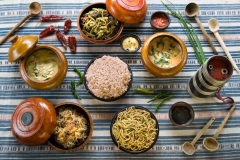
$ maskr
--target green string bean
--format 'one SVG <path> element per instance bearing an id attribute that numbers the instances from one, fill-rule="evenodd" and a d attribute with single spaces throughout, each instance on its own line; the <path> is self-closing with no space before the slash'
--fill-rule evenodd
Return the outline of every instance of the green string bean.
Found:
<path id="1" fill-rule="evenodd" d="M 139 92 L 148 94 L 152 94 L 156 92 L 154 90 L 150 90 L 141 88 L 135 88 L 132 90 Z"/>
<path id="2" fill-rule="evenodd" d="M 73 79 L 71 82 L 71 88 L 72 94 L 76 96 L 77 98 L 77 99 L 81 100 L 80 96 L 79 95 L 76 91 L 75 85 L 75 81 Z"/>
<path id="3" fill-rule="evenodd" d="M 79 80 L 77 84 L 75 85 L 80 85 L 83 81 L 83 75 L 81 71 L 75 67 L 74 66 L 74 70 L 77 74 L 78 72 L 79 78 Z"/>
<path id="4" fill-rule="evenodd" d="M 166 97 L 160 100 L 156 106 L 155 109 L 155 111 L 156 113 L 159 108 L 163 103 L 165 101 L 173 97 L 171 96 L 167 96 L 169 97 Z"/>
<path id="5" fill-rule="evenodd" d="M 169 92 L 164 92 L 160 93 L 151 99 L 146 103 L 148 103 L 152 102 L 156 100 L 169 94 L 171 93 Z"/>

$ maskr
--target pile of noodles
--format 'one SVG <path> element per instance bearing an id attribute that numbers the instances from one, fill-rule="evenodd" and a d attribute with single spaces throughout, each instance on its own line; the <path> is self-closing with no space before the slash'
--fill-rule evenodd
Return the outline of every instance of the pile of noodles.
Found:
<path id="1" fill-rule="evenodd" d="M 148 111 L 141 109 L 135 108 L 133 105 L 125 110 L 119 113 L 114 124 L 113 123 L 112 132 L 117 142 L 118 146 L 133 151 L 138 151 L 149 148 L 153 143 L 157 135 L 156 121 L 152 118 L 151 119 L 151 115 Z"/>
<path id="2" fill-rule="evenodd" d="M 69 107 L 67 108 L 64 107 L 60 109 L 57 116 L 57 124 L 54 131 L 53 136 L 54 137 L 56 142 L 65 149 L 70 149 L 75 147 L 79 142 L 83 142 L 87 138 L 88 124 L 87 120 L 85 119 L 83 115 L 80 114 L 75 110 Z"/>

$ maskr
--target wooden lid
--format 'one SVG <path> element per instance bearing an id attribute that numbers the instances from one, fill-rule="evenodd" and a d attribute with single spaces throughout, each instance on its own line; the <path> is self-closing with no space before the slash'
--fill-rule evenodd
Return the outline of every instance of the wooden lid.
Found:
<path id="1" fill-rule="evenodd" d="M 38 37 L 33 35 L 30 35 L 19 37 L 16 35 L 15 35 L 9 39 L 12 44 L 9 49 L 8 54 L 8 61 L 10 62 L 14 62 L 20 60 L 22 58 L 34 48 L 38 41 Z"/>
<path id="2" fill-rule="evenodd" d="M 134 11 L 136 11 L 142 9 L 145 3 L 145 1 L 143 0 L 117 0 L 117 3 L 121 6 L 127 10 Z"/>

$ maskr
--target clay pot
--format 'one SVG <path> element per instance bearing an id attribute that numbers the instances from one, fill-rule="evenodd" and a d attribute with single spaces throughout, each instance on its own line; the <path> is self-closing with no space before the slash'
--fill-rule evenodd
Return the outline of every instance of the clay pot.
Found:
<path id="1" fill-rule="evenodd" d="M 80 11 L 79 16 L 78 14 L 77 26 L 78 30 L 84 39 L 90 42 L 97 44 L 104 44 L 109 43 L 115 40 L 119 37 L 122 32 L 124 25 L 125 24 L 119 21 L 120 25 L 120 26 L 116 34 L 110 38 L 109 38 L 105 40 L 98 40 L 88 37 L 84 32 L 83 34 L 82 28 L 83 30 L 83 25 L 81 23 L 81 18 L 84 14 L 89 12 L 93 8 L 99 8 L 106 9 L 106 4 L 102 2 L 96 2 L 98 3 L 93 3 L 88 5 Z"/>
<path id="2" fill-rule="evenodd" d="M 107 9 L 110 13 L 112 15 L 117 19 L 122 22 L 126 23 L 133 24 L 141 22 L 145 18 L 147 11 L 147 4 L 145 0 L 106 0 L 106 5 Z"/>
<path id="3" fill-rule="evenodd" d="M 53 132 L 56 124 L 56 113 L 54 107 L 51 102 L 43 98 L 28 98 L 20 103 L 13 112 L 11 120 L 11 127 L 12 133 L 16 140 L 25 145 L 30 146 L 34 146 L 42 144 L 47 141 Z"/>
<path id="4" fill-rule="evenodd" d="M 31 87 L 35 89 L 42 90 L 47 90 L 52 89 L 56 87 L 61 84 L 65 77 L 67 72 L 68 66 L 67 60 L 66 57 L 62 51 L 56 47 L 52 45 L 44 44 L 40 45 L 36 45 L 39 37 L 31 35 L 19 37 L 16 35 L 10 39 L 12 46 L 9 48 L 8 57 L 9 62 L 17 61 L 21 59 L 20 66 L 20 74 L 24 82 Z M 46 49 L 51 51 L 55 53 L 58 58 L 59 62 L 58 69 L 57 73 L 52 77 L 46 80 L 41 81 L 32 79 L 27 73 L 26 68 L 26 62 L 29 56 L 35 52 L 40 50 L 42 49 Z"/>
<path id="5" fill-rule="evenodd" d="M 141 59 L 144 66 L 150 73 L 158 77 L 164 78 L 171 77 L 175 75 L 181 71 L 185 65 L 187 61 L 187 57 L 188 57 L 186 45 L 184 43 L 178 36 L 169 32 L 159 32 L 152 35 L 147 38 L 142 46 L 141 55 Z M 181 46 L 178 48 L 181 48 L 181 56 L 175 64 L 169 67 L 162 67 L 158 65 L 151 60 L 150 61 L 150 56 L 151 50 L 153 45 L 157 46 L 156 41 L 157 38 L 159 38 L 166 37 L 172 41 L 177 42 L 178 46 Z M 160 44 L 161 43 L 157 44 L 160 45 Z"/>

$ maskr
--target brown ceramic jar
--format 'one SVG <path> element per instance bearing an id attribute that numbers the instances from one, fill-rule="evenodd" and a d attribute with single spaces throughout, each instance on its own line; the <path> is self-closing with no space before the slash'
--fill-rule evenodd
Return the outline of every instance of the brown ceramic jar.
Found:
<path id="1" fill-rule="evenodd" d="M 169 32 L 159 32 L 152 35 L 147 38 L 142 46 L 141 55 L 141 59 L 144 66 L 150 73 L 158 77 L 165 78 L 171 77 L 175 75 L 181 71 L 185 65 L 186 64 L 188 55 L 186 46 L 182 40 L 176 35 Z M 175 64 L 170 66 L 171 67 L 162 67 L 155 64 L 150 58 L 153 46 L 157 47 L 155 46 L 161 45 L 162 42 L 156 42 L 156 38 L 157 39 L 161 37 L 167 37 L 169 40 L 174 42 L 175 44 L 173 45 L 178 45 L 179 50 L 182 50 L 180 51 L 179 51 L 181 55 L 178 60 Z M 167 45 L 171 46 L 172 44 L 173 43 L 168 43 L 166 42 L 165 46 Z M 157 49 L 156 52 L 159 52 L 159 49 Z"/>
<path id="2" fill-rule="evenodd" d="M 61 84 L 65 77 L 67 72 L 68 66 L 67 60 L 66 57 L 62 51 L 56 47 L 52 45 L 44 44 L 40 45 L 36 45 L 39 37 L 31 35 L 19 37 L 16 35 L 10 39 L 12 45 L 9 49 L 8 58 L 9 62 L 17 61 L 21 59 L 20 66 L 20 74 L 24 82 L 31 87 L 35 89 L 42 90 L 47 90 L 52 89 L 56 87 Z M 26 62 L 31 55 L 36 51 L 38 51 L 42 49 L 48 50 L 51 51 L 54 55 L 55 53 L 59 63 L 58 65 L 56 74 L 49 78 L 46 78 L 46 80 L 37 80 L 30 77 L 26 70 Z"/>
<path id="3" fill-rule="evenodd" d="M 11 121 L 11 125 L 12 133 L 16 140 L 25 145 L 30 146 L 34 146 L 42 144 L 47 141 L 53 132 L 56 124 L 56 113 L 54 107 L 51 102 L 43 98 L 40 98 L 36 97 L 34 98 L 29 98 L 23 101 L 17 106 L 12 115 Z"/>
<path id="4" fill-rule="evenodd" d="M 141 22 L 145 17 L 147 12 L 147 4 L 145 0 L 106 0 L 106 7 L 110 14 L 120 21 L 126 23 L 133 24 Z"/>

